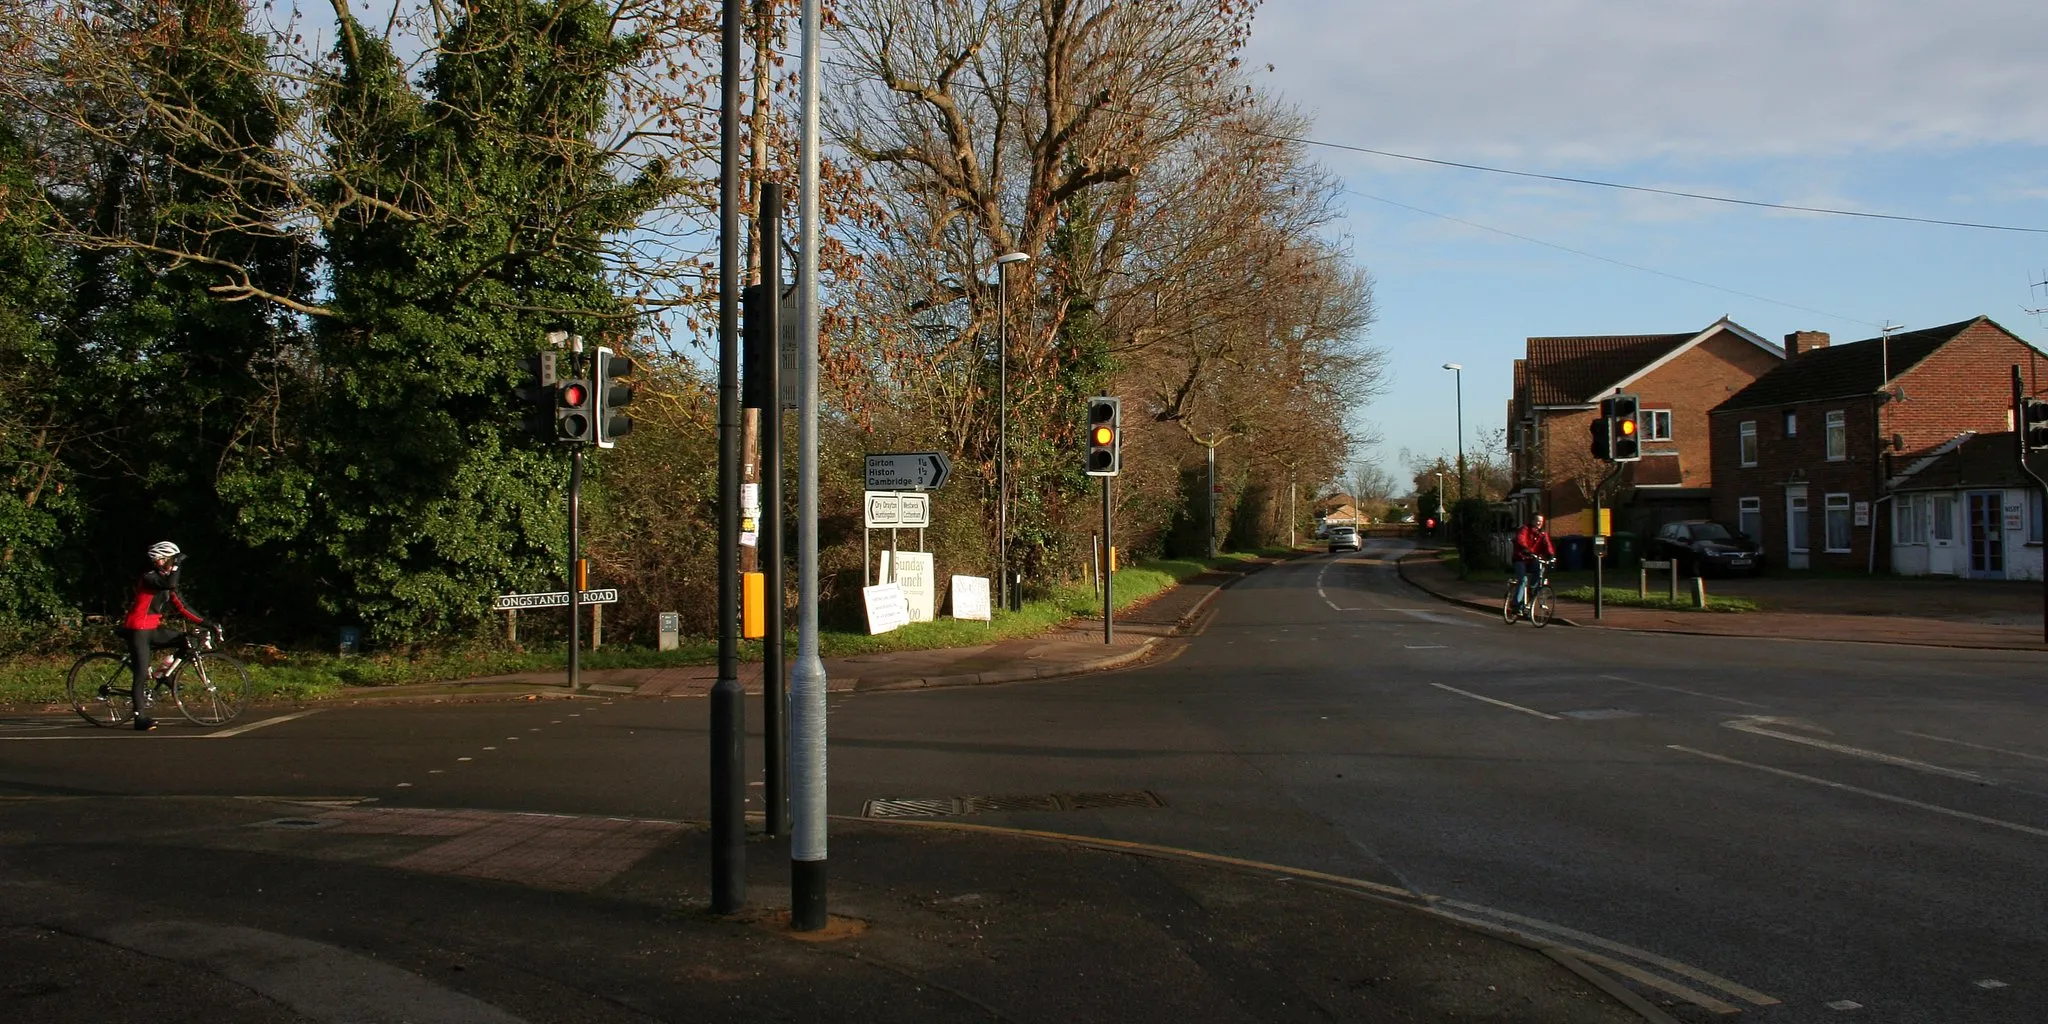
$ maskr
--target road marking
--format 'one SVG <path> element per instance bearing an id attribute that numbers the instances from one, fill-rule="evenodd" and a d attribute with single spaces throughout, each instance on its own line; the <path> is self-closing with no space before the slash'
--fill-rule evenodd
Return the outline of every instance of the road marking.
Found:
<path id="1" fill-rule="evenodd" d="M 224 738 L 242 734 L 270 726 L 316 714 L 325 709 L 310 709 L 302 711 L 248 723 L 228 729 L 216 731 L 206 734 L 206 738 Z"/>
<path id="2" fill-rule="evenodd" d="M 1549 720 L 1561 720 L 1558 716 L 1481 695 L 1439 683 L 1430 683 L 1431 686 L 1484 702 Z"/>
<path id="3" fill-rule="evenodd" d="M 1433 644 L 1429 645 L 1403 645 L 1404 649 L 1413 650 L 1447 649 L 1447 645 Z"/>
<path id="4" fill-rule="evenodd" d="M 1655 953 L 1610 940 L 1565 926 L 1480 905 L 1446 899 L 1438 903 L 1438 908 L 1449 907 L 1463 912 L 1513 922 L 1538 932 L 1565 937 L 1574 942 L 1599 948 L 1658 967 L 1759 1006 L 1778 1004 L 1778 999 L 1688 964 L 1673 960 Z"/>
<path id="5" fill-rule="evenodd" d="M 1974 749 L 2003 754 L 2033 761 L 2048 762 L 2048 757 L 2016 751 L 1907 730 L 1899 730 L 1902 734 L 1930 740 L 1948 743 Z"/>
<path id="6" fill-rule="evenodd" d="M 1762 726 L 1781 720 L 1768 717 L 1754 717 L 1721 723 L 1723 727 L 1751 734 L 1775 738 L 1908 769 L 1988 785 L 1995 784 L 1992 780 L 1973 772 L 1949 768 L 1917 760 L 1813 738 L 1774 731 Z"/>
<path id="7" fill-rule="evenodd" d="M 1601 678 L 1640 687 L 1650 688 L 1722 701 L 1745 706 L 1767 709 L 1769 705 L 1672 686 L 1647 683 L 1616 675 L 1603 675 Z"/>
<path id="8" fill-rule="evenodd" d="M 249 722 L 232 728 L 193 733 L 160 731 L 153 737 L 157 740 L 192 739 L 212 739 L 227 738 L 314 714 L 326 709 L 312 709 L 261 720 Z M 110 728 L 95 728 L 84 733 L 71 732 L 64 735 L 0 736 L 0 741 L 76 741 L 96 739 L 131 730 L 126 726 Z M 176 722 L 165 723 L 177 728 Z"/>
<path id="9" fill-rule="evenodd" d="M 1728 764 L 1745 767 L 1830 788 L 1853 793 L 1950 817 L 2010 830 L 2030 835 L 2048 838 L 2048 830 L 1944 807 L 1770 766 L 1752 763 L 1672 743 L 1668 748 Z"/>
<path id="10" fill-rule="evenodd" d="M 1994 979 L 1987 978 L 1974 981 L 1973 984 L 1979 988 L 1988 990 L 2008 987 L 2007 983 Z"/>

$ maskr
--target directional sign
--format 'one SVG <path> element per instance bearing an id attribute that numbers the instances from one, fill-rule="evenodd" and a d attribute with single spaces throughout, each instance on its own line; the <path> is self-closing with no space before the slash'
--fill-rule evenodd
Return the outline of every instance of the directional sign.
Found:
<path id="1" fill-rule="evenodd" d="M 570 594 L 564 592 L 502 595 L 495 598 L 493 608 L 498 611 L 556 607 L 568 607 Z M 616 603 L 620 594 L 615 588 L 585 590 L 581 593 L 581 604 Z"/>
<path id="2" fill-rule="evenodd" d="M 924 528 L 929 526 L 929 495 L 912 492 L 868 491 L 864 494 L 864 522 L 867 529 L 897 528 Z"/>
<path id="3" fill-rule="evenodd" d="M 878 491 L 927 491 L 940 489 L 950 477 L 951 465 L 950 457 L 940 452 L 872 454 L 866 456 L 866 488 Z"/>

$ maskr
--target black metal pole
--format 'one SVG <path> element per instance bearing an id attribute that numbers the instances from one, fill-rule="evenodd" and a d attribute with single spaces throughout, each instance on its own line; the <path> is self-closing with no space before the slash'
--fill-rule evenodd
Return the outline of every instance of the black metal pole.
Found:
<path id="1" fill-rule="evenodd" d="M 1600 490 L 1596 490 L 1594 497 L 1594 515 L 1592 544 L 1595 573 L 1594 598 L 1594 616 L 1596 620 L 1602 618 L 1604 591 L 1604 571 L 1602 563 L 1605 551 L 1600 528 L 1602 501 Z"/>
<path id="2" fill-rule="evenodd" d="M 770 356 L 763 370 L 767 382 L 759 393 L 765 396 L 760 428 L 762 494 L 759 551 L 764 574 L 765 620 L 763 676 L 764 786 L 766 835 L 781 836 L 789 830 L 787 716 L 784 651 L 784 564 L 782 544 L 782 430 L 780 313 L 782 289 L 779 246 L 782 194 L 781 184 L 768 181 L 763 185 L 756 242 L 761 255 L 761 281 L 767 294 L 763 309 Z"/>
<path id="3" fill-rule="evenodd" d="M 2048 482 L 2033 470 L 2027 459 L 2028 451 L 2026 429 L 2028 425 L 2022 400 L 2025 396 L 2021 367 L 2017 364 L 2011 364 L 2012 395 L 2012 418 L 2014 429 L 2017 461 L 2022 472 L 2031 479 L 2043 493 L 2043 508 L 2048 510 Z M 2043 628 L 2044 642 L 2048 642 L 2048 555 L 2044 555 L 2043 566 Z"/>
<path id="4" fill-rule="evenodd" d="M 738 174 L 740 162 L 739 102 L 741 78 L 741 0 L 723 0 L 722 31 L 719 314 L 719 404 L 718 675 L 710 693 L 710 796 L 712 856 L 711 911 L 729 915 L 745 906 L 744 741 L 744 691 L 738 679 L 738 552 L 741 444 L 739 378 L 739 226 Z"/>
<path id="5" fill-rule="evenodd" d="M 1103 599 L 1104 641 L 1106 645 L 1113 643 L 1113 611 L 1112 588 L 1113 573 L 1112 494 L 1111 488 L 1113 477 L 1103 475 L 1103 543 L 1101 572 L 1103 583 Z"/>
<path id="6" fill-rule="evenodd" d="M 580 646 L 581 638 L 580 615 L 580 583 L 578 576 L 580 557 L 580 494 L 582 483 L 584 456 L 584 445 L 580 441 L 572 446 L 568 506 L 568 557 L 566 588 L 568 592 L 569 628 L 567 670 L 567 681 L 571 692 L 580 692 Z"/>

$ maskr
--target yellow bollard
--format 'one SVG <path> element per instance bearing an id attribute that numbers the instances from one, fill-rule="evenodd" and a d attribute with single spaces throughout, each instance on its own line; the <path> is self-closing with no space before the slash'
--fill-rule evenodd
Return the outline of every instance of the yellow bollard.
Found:
<path id="1" fill-rule="evenodd" d="M 744 639 L 761 639 L 765 637 L 765 574 L 760 572 L 742 572 L 743 585 L 742 634 Z"/>

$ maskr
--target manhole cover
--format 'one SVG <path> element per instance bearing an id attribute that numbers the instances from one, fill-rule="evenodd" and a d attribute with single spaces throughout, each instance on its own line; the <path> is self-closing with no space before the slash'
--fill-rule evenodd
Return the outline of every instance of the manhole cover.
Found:
<path id="1" fill-rule="evenodd" d="M 250 827 L 289 830 L 310 830 L 328 827 L 334 822 L 325 820 L 291 817 L 285 817 L 253 823 Z"/>
<path id="2" fill-rule="evenodd" d="M 1614 719 L 1640 716 L 1640 712 L 1614 708 L 1595 709 L 1561 712 L 1563 717 L 1585 720 L 1593 720 Z"/>
<path id="3" fill-rule="evenodd" d="M 868 818 L 943 817 L 990 813 L 1032 811 L 1064 811 L 1127 808 L 1155 808 L 1164 806 L 1163 800 L 1149 791 L 1097 793 L 1066 793 L 1011 796 L 976 796 L 937 798 L 880 798 L 867 801 L 862 816 Z"/>

